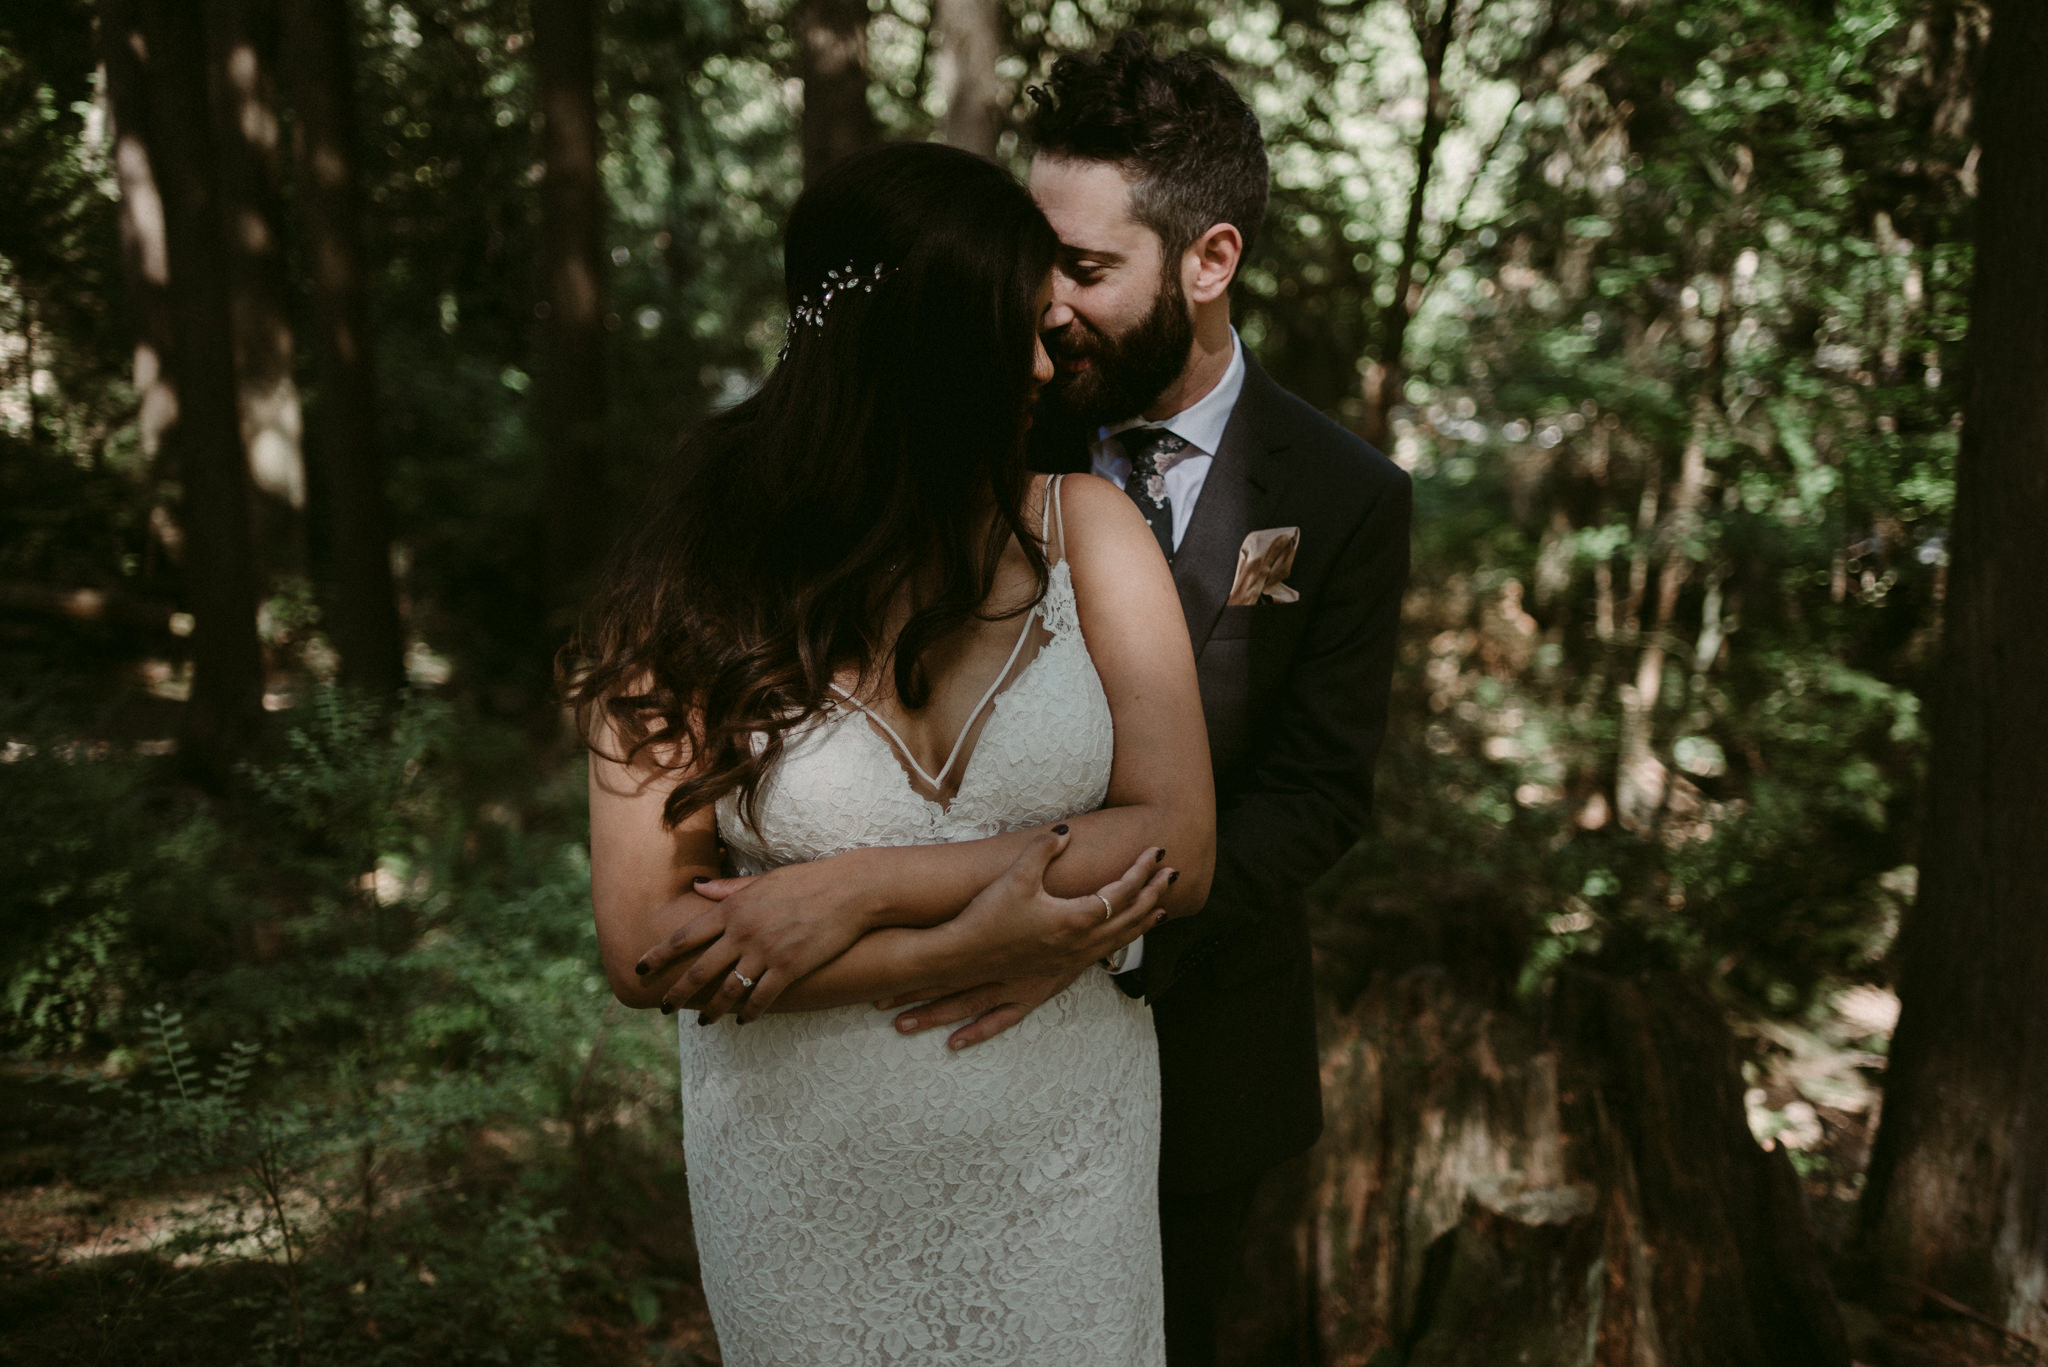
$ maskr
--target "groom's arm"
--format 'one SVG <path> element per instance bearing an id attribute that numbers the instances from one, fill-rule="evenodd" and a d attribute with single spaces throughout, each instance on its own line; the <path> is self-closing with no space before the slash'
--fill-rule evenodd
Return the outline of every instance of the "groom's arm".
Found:
<path id="1" fill-rule="evenodd" d="M 1406 473 L 1376 457 L 1380 479 L 1312 600 L 1286 683 L 1271 702 L 1250 775 L 1218 810 L 1215 876 L 1200 915 L 1170 920 L 1144 934 L 1142 964 L 1115 980 L 1125 991 L 1152 999 L 1171 989 L 1184 968 L 1252 930 L 1268 913 L 1300 900 L 1305 888 L 1327 871 L 1360 836 L 1370 811 L 1373 768 L 1384 734 L 1401 599 L 1408 577 L 1412 488 Z M 977 1043 L 1014 1024 L 1071 979 L 989 983 L 903 1012 L 898 1023 L 911 1031 L 968 1023 L 954 1037 Z"/>
<path id="2" fill-rule="evenodd" d="M 1200 915 L 1171 922 L 1145 935 L 1142 966 L 1126 976 L 1150 999 L 1170 991 L 1183 969 L 1251 930 L 1270 910 L 1292 904 L 1347 851 L 1362 833 L 1371 808 L 1373 767 L 1385 733 L 1401 598 L 1408 577 L 1411 486 L 1406 474 L 1388 465 L 1387 477 L 1336 558 L 1313 604 L 1285 684 L 1265 717 L 1252 718 L 1260 749 L 1250 758 L 1251 773 L 1219 807 L 1216 866 L 1209 899 Z"/>

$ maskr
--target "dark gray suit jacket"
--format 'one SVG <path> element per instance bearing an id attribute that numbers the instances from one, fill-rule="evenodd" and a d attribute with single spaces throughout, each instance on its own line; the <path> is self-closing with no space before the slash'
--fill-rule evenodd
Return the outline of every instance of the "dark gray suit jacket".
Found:
<path id="1" fill-rule="evenodd" d="M 1127 991 L 1142 991 L 1155 1008 L 1163 1081 L 1162 1188 L 1174 1192 L 1206 1192 L 1247 1180 L 1314 1142 L 1322 1121 L 1305 890 L 1358 839 L 1370 811 L 1373 767 L 1383 737 L 1400 606 L 1409 564 L 1410 480 L 1392 461 L 1274 383 L 1247 355 L 1245 381 L 1174 562 L 1173 572 L 1196 657 L 1217 789 L 1218 842 L 1215 878 L 1205 910 L 1146 935 L 1143 967 L 1118 979 Z M 1225 607 L 1242 541 L 1251 531 L 1292 526 L 1302 530 L 1289 582 L 1300 601 Z M 1054 435 L 1040 462 L 1045 468 L 1088 469 L 1085 447 Z"/>

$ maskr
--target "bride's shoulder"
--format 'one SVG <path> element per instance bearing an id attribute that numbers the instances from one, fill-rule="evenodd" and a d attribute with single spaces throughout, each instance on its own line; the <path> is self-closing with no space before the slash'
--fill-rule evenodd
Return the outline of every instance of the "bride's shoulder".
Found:
<path id="1" fill-rule="evenodd" d="M 1114 484 L 1090 472 L 1060 476 L 1056 497 L 1068 557 L 1076 562 L 1077 571 L 1092 561 L 1114 561 L 1133 554 L 1157 553 L 1152 532 L 1132 500 Z"/>

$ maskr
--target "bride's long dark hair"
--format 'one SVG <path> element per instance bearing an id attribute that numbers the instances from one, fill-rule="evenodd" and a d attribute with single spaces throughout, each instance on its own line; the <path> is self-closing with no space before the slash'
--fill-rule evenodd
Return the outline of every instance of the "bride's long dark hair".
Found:
<path id="1" fill-rule="evenodd" d="M 1021 511 L 1029 479 L 1024 453 L 1040 290 L 1052 267 L 1058 241 L 1027 193 L 1008 172 L 972 154 L 937 145 L 902 143 L 851 157 L 825 172 L 795 203 L 785 237 L 785 286 L 792 322 L 787 352 L 754 396 L 682 434 L 663 488 L 613 554 L 580 632 L 561 657 L 564 693 L 594 745 L 608 716 L 630 759 L 647 751 L 679 776 L 664 809 L 669 823 L 736 788 L 746 814 L 788 731 L 823 710 L 834 674 L 852 664 L 865 677 L 892 652 L 894 692 L 908 709 L 930 699 L 926 652 L 973 616 L 1011 615 L 987 607 L 1001 557 L 1014 537 L 1045 591 L 1047 565 Z M 836 292 L 818 321 L 802 318 L 839 271 L 869 281 L 880 267 L 880 283 Z M 890 609 L 908 599 L 909 618 L 891 640 Z"/>

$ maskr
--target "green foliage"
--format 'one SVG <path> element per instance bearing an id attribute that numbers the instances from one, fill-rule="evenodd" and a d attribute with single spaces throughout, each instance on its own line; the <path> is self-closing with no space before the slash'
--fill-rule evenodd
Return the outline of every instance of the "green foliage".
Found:
<path id="1" fill-rule="evenodd" d="M 5 972 L 4 1017 L 0 1017 L 0 1038 L 7 1048 L 41 1056 L 107 1047 L 121 1038 L 140 994 L 176 980 L 224 947 L 231 894 L 222 861 L 226 837 L 206 807 L 155 785 L 150 762 L 104 754 L 105 746 L 42 733 L 34 741 L 8 740 L 9 762 L 0 765 L 0 807 L 11 815 L 0 827 L 0 863 L 9 873 L 0 886 L 0 970 Z"/>
<path id="2" fill-rule="evenodd" d="M 121 313 L 105 305 L 121 292 L 116 219 L 103 143 L 91 131 L 92 70 L 91 15 L 77 0 L 53 0 L 36 15 L 0 21 L 0 181 L 10 188 L 0 207 L 0 326 L 11 341 L 26 341 L 30 360 L 77 402 L 34 405 L 27 424 L 3 424 L 32 443 L 96 458 L 116 431 L 127 345 Z M 19 396 L 19 377 L 10 373 L 2 383 Z"/>
<path id="3" fill-rule="evenodd" d="M 303 840 L 305 849 L 358 869 L 405 842 L 408 833 L 431 828 L 437 815 L 432 787 L 420 780 L 434 743 L 446 734 L 451 719 L 447 704 L 431 699 L 413 699 L 392 714 L 333 685 L 321 686 L 293 716 L 282 755 L 266 766 L 250 766 L 245 773 L 256 795 L 283 823 L 283 829 Z"/>
<path id="4" fill-rule="evenodd" d="M 447 1143 L 476 1123 L 471 1109 L 444 1096 L 350 1098 L 341 1104 L 254 1097 L 249 1086 L 260 1047 L 233 1043 L 211 1070 L 203 1069 L 180 1014 L 158 1005 L 143 1011 L 152 1063 L 134 1078 L 101 1079 L 89 1088 L 95 1105 L 69 1107 L 87 1131 L 88 1176 L 105 1185 L 204 1180 L 211 1195 L 172 1223 L 158 1254 L 190 1268 L 258 1261 L 276 1275 L 238 1306 L 249 1361 L 361 1364 L 413 1361 L 432 1353 L 460 1361 L 550 1364 L 562 1325 L 562 1279 L 570 1264 L 550 1238 L 557 1219 L 515 1188 L 491 1200 L 468 1190 L 440 1199 L 380 1202 L 383 1155 Z"/>
<path id="5" fill-rule="evenodd" d="M 1413 407 L 1394 416 L 1393 447 L 1418 478 L 1416 576 L 1390 755 L 1382 767 L 1382 845 L 1330 888 L 1343 914 L 1408 923 L 1440 904 L 1487 903 L 1513 923 L 1525 990 L 1569 955 L 1596 953 L 1615 966 L 1672 965 L 1717 983 L 1742 1010 L 1772 1017 L 1802 1009 L 1827 985 L 1880 974 L 1899 909 L 1886 884 L 1911 862 L 1924 746 L 1916 697 L 1930 666 L 1956 445 L 1968 198 L 1953 107 L 1972 31 L 1939 8 L 1870 3 L 1814 12 L 1756 1 L 1642 8 L 1596 3 L 1564 7 L 1533 68 L 1540 93 L 1506 135 L 1486 226 L 1449 239 L 1415 322 Z M 1330 924 L 1332 946 L 1357 942 L 1358 930 Z"/>
<path id="6" fill-rule="evenodd" d="M 580 762 L 536 787 L 520 741 L 440 700 L 411 699 L 392 711 L 316 687 L 236 799 L 212 809 L 161 803 L 162 783 L 136 762 L 42 751 L 0 766 L 0 780 L 53 789 L 62 804 L 8 837 L 40 876 L 48 941 L 41 959 L 16 951 L 16 1046 L 40 1055 L 118 1045 L 61 1112 L 78 1148 L 76 1180 L 110 1191 L 200 1190 L 166 1217 L 146 1268 L 102 1288 L 104 1347 L 155 1316 L 212 1313 L 255 1362 L 406 1363 L 435 1353 L 456 1361 L 555 1362 L 574 1303 L 643 1304 L 683 1281 L 607 1243 L 611 1209 L 680 1199 L 659 1033 L 624 1028 L 598 974 L 582 843 Z M 116 899 L 119 918 L 78 916 L 103 889 L 64 881 L 102 862 L 131 890 L 161 869 L 185 869 L 223 909 L 214 958 L 169 973 L 146 928 L 153 916 L 190 922 L 190 911 Z M 73 829 L 82 814 L 103 807 L 121 842 Z M 176 991 L 185 1008 L 134 1007 L 152 991 Z"/>

